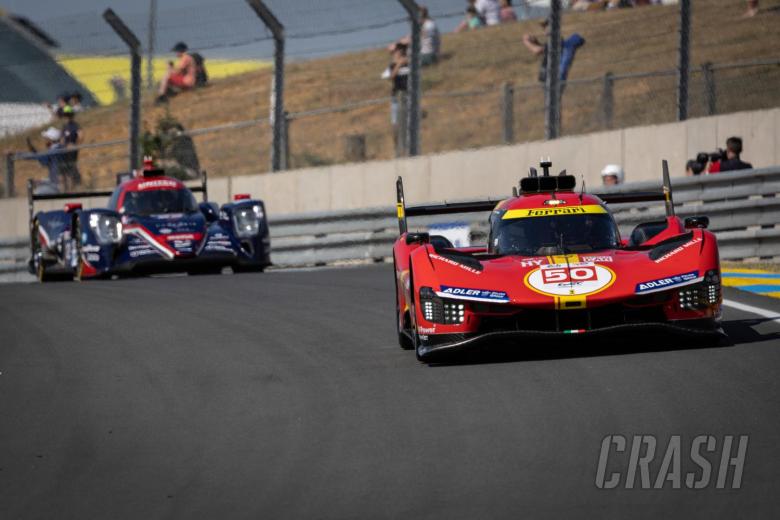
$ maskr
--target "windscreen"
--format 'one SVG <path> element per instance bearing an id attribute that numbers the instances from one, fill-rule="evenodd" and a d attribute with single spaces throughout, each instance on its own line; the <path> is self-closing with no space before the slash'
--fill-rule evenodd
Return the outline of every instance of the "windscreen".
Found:
<path id="1" fill-rule="evenodd" d="M 584 253 L 619 248 L 619 233 L 613 218 L 607 213 L 601 213 L 502 219 L 501 212 L 493 215 L 490 238 L 491 253 L 507 255 L 540 256 L 558 254 Z"/>
<path id="2" fill-rule="evenodd" d="M 192 193 L 186 189 L 180 189 L 178 190 L 171 190 L 129 191 L 125 193 L 124 200 L 120 211 L 127 214 L 142 215 L 148 215 L 172 213 L 190 213 L 198 210 L 198 206 Z"/>

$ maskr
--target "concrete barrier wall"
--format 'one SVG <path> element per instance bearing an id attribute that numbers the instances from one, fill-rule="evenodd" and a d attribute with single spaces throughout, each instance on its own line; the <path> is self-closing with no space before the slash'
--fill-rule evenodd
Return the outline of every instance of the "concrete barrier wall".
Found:
<path id="1" fill-rule="evenodd" d="M 594 189 L 600 185 L 600 171 L 606 164 L 615 163 L 624 166 L 627 182 L 659 179 L 661 158 L 669 160 L 673 177 L 684 175 L 685 162 L 700 152 L 711 152 L 725 145 L 726 139 L 733 135 L 742 136 L 744 144 L 743 159 L 760 168 L 780 164 L 780 108 L 695 119 L 683 122 L 632 128 L 516 145 L 455 152 L 389 161 L 379 161 L 209 180 L 210 200 L 223 203 L 239 192 L 264 199 L 268 211 L 274 215 L 386 206 L 395 201 L 394 179 L 399 175 L 404 178 L 407 202 L 412 203 L 509 195 L 512 188 L 542 156 L 550 156 L 556 170 L 563 169 L 586 180 L 587 187 Z M 27 231 L 27 208 L 25 199 L 0 200 L 0 237 L 23 236 Z"/>

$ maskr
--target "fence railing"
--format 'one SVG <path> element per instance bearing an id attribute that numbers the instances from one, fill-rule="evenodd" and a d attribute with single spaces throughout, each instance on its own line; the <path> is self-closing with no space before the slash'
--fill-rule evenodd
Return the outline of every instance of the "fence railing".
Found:
<path id="1" fill-rule="evenodd" d="M 678 178 L 672 181 L 676 211 L 679 216 L 707 215 L 710 219 L 710 229 L 718 236 L 721 260 L 759 259 L 772 261 L 780 258 L 780 166 L 769 168 L 696 177 Z M 271 217 L 270 222 L 273 264 L 282 268 L 387 261 L 392 254 L 392 245 L 399 234 L 394 206 L 380 208 Z M 662 219 L 666 212 L 663 204 L 634 203 L 617 205 L 611 208 L 624 236 L 628 236 L 632 228 L 640 222 Z M 410 221 L 410 229 L 425 229 L 434 224 L 459 223 L 469 225 L 472 243 L 484 243 L 487 233 L 487 216 L 483 214 L 464 214 L 415 218 Z M 29 254 L 27 238 L 0 241 L 0 276 L 24 272 Z M 660 181 L 627 184 L 608 189 L 611 192 L 644 191 L 660 188 Z"/>
<path id="2" fill-rule="evenodd" d="M 543 87 L 542 83 L 520 84 L 503 83 L 490 88 L 424 94 L 422 100 L 423 117 L 421 142 L 423 153 L 436 153 L 450 150 L 529 141 L 544 138 Z M 389 158 L 406 154 L 401 137 L 406 129 L 392 126 L 390 119 L 390 96 L 356 101 L 340 105 L 286 113 L 283 141 L 283 163 L 288 169 Z M 568 135 L 632 126 L 661 123 L 675 120 L 676 99 L 673 87 L 676 70 L 668 69 L 639 73 L 614 74 L 570 80 L 564 83 L 561 134 Z M 780 58 L 730 63 L 705 63 L 690 70 L 690 117 L 701 116 L 780 105 L 780 91 L 771 84 L 780 80 Z M 270 120 L 265 117 L 188 130 L 181 134 L 192 139 L 201 167 L 216 176 L 259 173 L 268 170 L 270 162 L 261 159 L 267 157 L 271 135 Z M 86 185 L 92 189 L 112 184 L 116 173 L 127 169 L 127 138 L 69 148 L 64 153 L 79 150 L 78 164 Z M 28 152 L 13 152 L 5 157 L 5 197 L 14 196 L 14 184 L 26 178 L 42 178 L 44 170 L 34 162 L 36 155 Z M 322 134 L 324 118 L 346 122 L 359 116 L 363 122 L 359 133 Z M 763 85 L 743 76 L 752 70 L 762 78 Z M 634 90 L 649 91 L 646 98 L 635 95 Z M 474 121 L 480 121 L 479 131 L 469 131 Z M 406 122 L 405 113 L 400 113 L 397 121 Z"/>

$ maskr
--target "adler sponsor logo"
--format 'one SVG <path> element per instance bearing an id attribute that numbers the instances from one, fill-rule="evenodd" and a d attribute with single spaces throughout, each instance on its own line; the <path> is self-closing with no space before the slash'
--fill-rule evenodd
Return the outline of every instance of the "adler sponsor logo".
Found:
<path id="1" fill-rule="evenodd" d="M 471 300 L 494 302 L 500 302 L 504 303 L 510 301 L 506 292 L 481 289 L 466 288 L 447 286 L 442 286 L 441 291 L 437 291 L 437 295 L 443 297 L 450 297 Z"/>
<path id="2" fill-rule="evenodd" d="M 692 271 L 690 272 L 671 276 L 654 280 L 647 281 L 637 284 L 635 292 L 638 293 L 652 292 L 683 284 L 695 282 L 699 280 L 698 271 Z"/>

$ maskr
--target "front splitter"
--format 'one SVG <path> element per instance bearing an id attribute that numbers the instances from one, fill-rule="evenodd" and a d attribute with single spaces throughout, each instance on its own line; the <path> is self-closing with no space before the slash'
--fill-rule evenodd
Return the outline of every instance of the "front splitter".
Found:
<path id="1" fill-rule="evenodd" d="M 710 321 L 707 327 L 694 327 L 673 323 L 647 323 L 615 325 L 596 329 L 579 331 L 575 333 L 568 332 L 527 330 L 519 331 L 499 331 L 482 333 L 450 342 L 434 343 L 423 342 L 418 348 L 418 354 L 421 359 L 429 359 L 441 354 L 457 352 L 487 346 L 492 344 L 509 345 L 521 340 L 532 339 L 544 339 L 550 341 L 584 341 L 612 337 L 629 337 L 641 334 L 645 337 L 653 334 L 706 339 L 726 338 L 725 333 L 718 323 Z"/>

